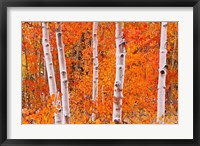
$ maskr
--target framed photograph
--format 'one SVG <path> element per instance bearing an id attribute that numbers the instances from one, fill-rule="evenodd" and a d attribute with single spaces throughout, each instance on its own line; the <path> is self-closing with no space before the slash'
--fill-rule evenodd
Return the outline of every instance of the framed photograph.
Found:
<path id="1" fill-rule="evenodd" d="M 3 0 L 0 4 L 0 27 L 0 75 L 0 104 L 0 142 L 2 146 L 25 145 L 131 145 L 185 145 L 190 146 L 199 144 L 199 82 L 199 46 L 200 4 L 199 0 L 154 0 L 150 1 L 144 0 L 102 0 L 72 0 L 37 0 L 33 1 L 15 0 Z"/>

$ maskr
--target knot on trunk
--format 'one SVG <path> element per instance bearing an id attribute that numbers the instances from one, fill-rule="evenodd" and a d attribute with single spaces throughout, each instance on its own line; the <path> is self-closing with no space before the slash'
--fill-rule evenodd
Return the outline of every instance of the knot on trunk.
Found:
<path id="1" fill-rule="evenodd" d="M 119 88 L 121 86 L 121 82 L 120 81 L 116 81 L 115 83 L 115 87 Z"/>
<path id="2" fill-rule="evenodd" d="M 92 34 L 95 36 L 93 37 L 97 37 L 97 34 L 96 33 Z"/>
<path id="3" fill-rule="evenodd" d="M 66 77 L 64 80 L 63 78 L 63 83 L 67 83 L 68 81 Z"/>
<path id="4" fill-rule="evenodd" d="M 64 71 L 61 71 L 61 74 L 64 75 L 66 74 L 66 71 L 62 70 Z"/>
<path id="5" fill-rule="evenodd" d="M 167 50 L 165 49 L 160 52 L 162 53 L 167 53 Z"/>
<path id="6" fill-rule="evenodd" d="M 121 44 L 125 45 L 126 43 L 126 41 L 124 37 L 122 37 L 120 41 L 120 45 Z"/>
<path id="7" fill-rule="evenodd" d="M 49 44 L 46 44 L 46 47 L 49 47 Z"/>
<path id="8" fill-rule="evenodd" d="M 160 70 L 161 75 L 162 74 L 165 74 L 165 72 L 163 68 L 162 70 Z"/>
<path id="9" fill-rule="evenodd" d="M 120 119 L 116 119 L 114 120 L 115 124 L 120 124 Z"/>
<path id="10" fill-rule="evenodd" d="M 61 32 L 59 32 L 57 33 L 58 37 L 61 37 L 62 33 L 61 35 Z"/>
<path id="11" fill-rule="evenodd" d="M 166 63 L 163 68 L 166 69 L 168 69 L 168 65 Z"/>
<path id="12" fill-rule="evenodd" d="M 165 64 L 162 68 L 161 70 L 160 68 L 160 72 L 162 75 L 166 73 L 166 71 L 168 68 L 169 67 Z"/>
<path id="13" fill-rule="evenodd" d="M 119 70 L 122 70 L 123 68 L 123 66 L 121 65 L 119 65 Z"/>
<path id="14" fill-rule="evenodd" d="M 167 24 L 164 24 L 163 27 L 167 27 Z"/>

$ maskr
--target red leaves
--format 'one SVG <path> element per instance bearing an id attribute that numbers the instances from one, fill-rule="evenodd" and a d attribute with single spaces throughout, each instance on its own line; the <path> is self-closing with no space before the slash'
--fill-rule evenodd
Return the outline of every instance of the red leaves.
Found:
<path id="1" fill-rule="evenodd" d="M 70 124 L 115 124 L 112 120 L 113 96 L 114 91 L 113 86 L 115 78 L 115 26 L 114 22 L 99 22 L 98 29 L 98 48 L 99 70 L 99 77 L 98 100 L 94 104 L 92 101 L 92 46 L 91 42 L 92 38 L 92 22 L 63 22 L 62 26 L 63 39 L 69 83 L 70 103 L 71 113 Z M 123 31 L 127 43 L 125 47 L 127 51 L 126 58 L 126 65 L 124 87 L 124 95 L 122 108 L 123 112 L 122 117 L 122 124 L 147 124 L 156 123 L 157 95 L 158 69 L 160 37 L 160 22 L 125 22 Z M 48 97 L 49 91 L 42 47 L 42 31 L 40 22 L 22 22 L 22 52 L 25 57 L 22 57 L 23 69 L 22 91 L 23 95 L 22 100 L 22 124 L 35 124 L 54 123 L 54 113 L 57 113 L 57 108 L 61 109 L 61 103 L 56 107 L 52 104 L 56 96 Z M 178 44 L 174 48 L 174 43 L 178 43 L 178 26 L 176 22 L 168 22 L 168 52 L 167 61 L 168 65 L 166 87 L 166 123 L 177 123 L 177 110 L 178 106 L 177 102 L 178 94 Z M 54 22 L 49 23 L 50 42 L 53 61 L 58 89 L 60 89 L 60 77 L 56 44 L 55 31 L 56 26 Z M 91 115 L 94 107 L 97 120 L 91 121 Z M 61 102 L 62 93 L 59 93 L 57 99 Z M 173 104 L 167 102 L 171 101 L 173 97 Z"/>
<path id="2" fill-rule="evenodd" d="M 54 123 L 54 114 L 58 112 L 57 111 L 55 107 L 52 103 L 54 100 L 55 96 L 54 95 L 51 97 L 47 97 L 46 96 L 47 100 L 46 104 L 42 104 L 41 106 L 40 102 L 37 104 L 36 104 L 35 108 L 27 109 L 28 108 L 23 108 L 22 111 L 22 124 L 52 124 Z"/>

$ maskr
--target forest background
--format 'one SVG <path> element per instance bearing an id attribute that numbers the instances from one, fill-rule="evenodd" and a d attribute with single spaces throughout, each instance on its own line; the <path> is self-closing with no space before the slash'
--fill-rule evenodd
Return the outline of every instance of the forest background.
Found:
<path id="1" fill-rule="evenodd" d="M 66 68 L 67 70 L 69 96 L 70 116 L 70 124 L 114 124 L 112 117 L 113 111 L 114 89 L 116 70 L 116 48 L 115 33 L 116 27 L 115 22 L 98 22 L 97 33 L 98 47 L 98 96 L 96 102 L 92 101 L 93 81 L 93 22 L 63 22 L 61 28 Z M 125 69 L 123 93 L 122 114 L 122 119 L 119 123 L 128 124 L 152 124 L 157 123 L 156 119 L 157 115 L 158 83 L 159 69 L 159 57 L 161 34 L 161 22 L 124 22 L 123 27 L 123 35 L 126 41 L 125 45 L 126 53 Z M 45 61 L 43 43 L 42 22 L 23 22 L 22 25 L 22 124 L 50 124 L 54 123 L 54 116 L 63 105 L 59 104 L 55 107 L 52 103 L 57 95 L 58 100 L 62 99 L 61 87 L 59 63 L 56 36 L 56 31 L 58 27 L 57 22 L 48 22 L 50 51 L 51 51 L 57 89 L 56 95 L 51 96 L 49 93 L 48 78 Z M 167 22 L 167 64 L 165 110 L 165 123 L 169 124 L 178 123 L 178 22 Z M 92 117 L 92 113 L 95 113 L 95 121 Z"/>

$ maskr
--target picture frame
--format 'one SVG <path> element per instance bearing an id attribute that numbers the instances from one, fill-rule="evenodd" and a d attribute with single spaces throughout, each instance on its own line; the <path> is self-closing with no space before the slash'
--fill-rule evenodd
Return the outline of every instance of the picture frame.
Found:
<path id="1" fill-rule="evenodd" d="M 200 4 L 199 0 L 150 0 L 152 1 L 144 0 L 82 0 L 36 0 L 32 1 L 20 0 L 2 0 L 0 4 L 0 11 L 1 15 L 0 20 L 0 43 L 1 47 L 0 52 L 0 102 L 0 144 L 3 146 L 11 146 L 25 145 L 29 146 L 34 145 L 61 145 L 59 146 L 66 145 L 123 145 L 153 145 L 175 145 L 179 146 L 183 145 L 188 146 L 196 145 L 200 145 L 199 139 L 200 127 L 199 123 L 200 123 L 199 107 L 200 103 L 199 96 L 199 67 L 200 61 L 199 57 L 200 53 L 199 49 L 200 47 Z M 7 110 L 8 106 L 7 100 L 9 87 L 7 85 L 8 80 L 7 71 L 8 60 L 7 55 L 8 55 L 7 46 L 7 10 L 8 7 L 192 7 L 193 9 L 193 88 L 193 118 L 193 139 L 66 139 L 47 139 L 7 139 Z"/>

